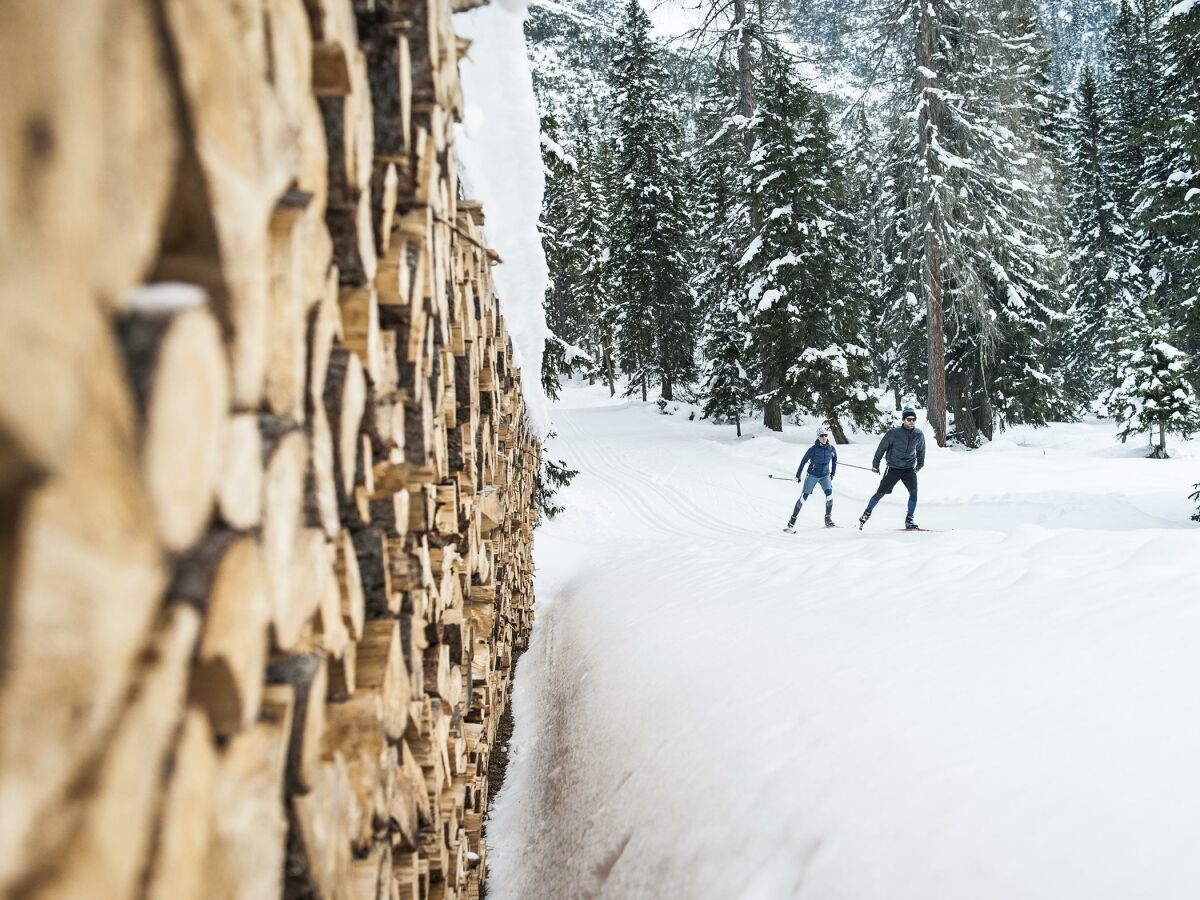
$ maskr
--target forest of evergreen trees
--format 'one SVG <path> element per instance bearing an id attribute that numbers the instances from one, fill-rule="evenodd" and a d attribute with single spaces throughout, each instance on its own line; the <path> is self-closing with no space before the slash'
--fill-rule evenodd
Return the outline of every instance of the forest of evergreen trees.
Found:
<path id="1" fill-rule="evenodd" d="M 1073 61 L 1054 51 L 1073 18 L 1048 16 L 1037 0 L 879 0 L 871 5 L 869 40 L 857 33 L 855 67 L 866 74 L 860 97 L 851 101 L 817 90 L 796 47 L 810 1 L 704 0 L 702 21 L 684 48 L 657 44 L 642 4 L 629 0 L 609 27 L 595 2 L 565 26 L 534 15 L 527 32 L 535 57 L 553 45 L 555 65 L 535 73 L 542 98 L 547 188 L 542 230 L 552 278 L 545 305 L 551 330 L 543 379 L 551 395 L 567 371 L 582 372 L 617 392 L 698 402 L 707 416 L 736 426 L 752 415 L 778 431 L 790 415 L 819 416 L 842 441 L 847 429 L 877 427 L 879 390 L 923 404 L 938 442 L 975 447 L 1008 425 L 1048 423 L 1091 414 L 1110 415 L 1121 438 L 1147 434 L 1154 454 L 1166 455 L 1168 435 L 1200 431 L 1200 8 L 1198 0 L 1119 0 L 1103 17 L 1104 26 Z"/>

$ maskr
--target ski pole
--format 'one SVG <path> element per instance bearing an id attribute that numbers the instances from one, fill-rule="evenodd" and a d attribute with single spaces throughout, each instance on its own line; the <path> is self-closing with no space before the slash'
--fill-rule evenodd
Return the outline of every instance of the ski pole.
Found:
<path id="1" fill-rule="evenodd" d="M 768 474 L 768 478 L 776 480 L 784 480 L 792 482 L 795 482 L 799 480 L 796 476 L 785 476 L 773 474 Z"/>
<path id="2" fill-rule="evenodd" d="M 874 472 L 875 470 L 870 468 L 844 462 L 839 462 L 838 465 L 853 468 L 859 469 L 865 471 L 869 471 Z"/>

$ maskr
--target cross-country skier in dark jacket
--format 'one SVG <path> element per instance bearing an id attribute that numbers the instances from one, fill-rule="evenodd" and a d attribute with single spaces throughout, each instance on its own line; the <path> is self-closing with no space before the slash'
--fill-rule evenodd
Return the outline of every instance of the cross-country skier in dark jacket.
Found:
<path id="1" fill-rule="evenodd" d="M 837 463 L 836 447 L 829 441 L 829 430 L 823 426 L 818 429 L 817 439 L 804 455 L 796 472 L 796 480 L 801 482 L 805 466 L 808 465 L 808 474 L 803 479 L 802 495 L 796 503 L 792 514 L 784 531 L 793 532 L 795 522 L 802 506 L 817 485 L 821 486 L 826 496 L 825 515 L 825 527 L 835 527 L 831 517 L 832 505 L 832 479 L 836 473 Z"/>
<path id="2" fill-rule="evenodd" d="M 885 494 L 890 494 L 897 482 L 903 482 L 909 493 L 905 528 L 909 530 L 919 530 L 913 518 L 918 496 L 917 474 L 925 464 L 925 443 L 923 433 L 916 428 L 916 412 L 910 408 L 904 408 L 902 415 L 902 425 L 891 429 L 884 435 L 873 457 L 873 469 L 878 473 L 881 459 L 886 455 L 887 469 L 876 491 L 859 520 L 860 529 L 865 525 L 875 507 Z"/>

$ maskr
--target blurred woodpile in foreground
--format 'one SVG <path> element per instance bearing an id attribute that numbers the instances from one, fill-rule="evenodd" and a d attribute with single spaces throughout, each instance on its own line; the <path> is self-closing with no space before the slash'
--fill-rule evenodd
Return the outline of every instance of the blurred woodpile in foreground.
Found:
<path id="1" fill-rule="evenodd" d="M 95 0 L 71 5 L 0 0 L 0 462 L 0 896 L 102 898 L 476 898 L 487 862 L 481 838 L 489 753 L 508 698 L 512 653 L 531 627 L 533 486 L 541 449 L 525 428 L 519 374 L 492 289 L 479 205 L 460 199 L 451 127 L 463 111 L 450 0 Z"/>

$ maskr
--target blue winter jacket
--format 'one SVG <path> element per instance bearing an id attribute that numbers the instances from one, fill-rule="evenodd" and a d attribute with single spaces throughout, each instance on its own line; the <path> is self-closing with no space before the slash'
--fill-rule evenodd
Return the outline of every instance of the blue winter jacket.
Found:
<path id="1" fill-rule="evenodd" d="M 806 464 L 810 464 L 809 474 L 818 478 L 828 476 L 832 477 L 836 473 L 837 463 L 837 454 L 835 446 L 829 441 L 824 445 L 818 440 L 805 452 L 795 477 L 800 478 Z"/>
<path id="2" fill-rule="evenodd" d="M 923 433 L 917 428 L 907 429 L 901 425 L 888 430 L 883 437 L 874 455 L 873 467 L 877 468 L 885 454 L 888 467 L 894 469 L 920 469 L 925 464 L 925 441 Z"/>

